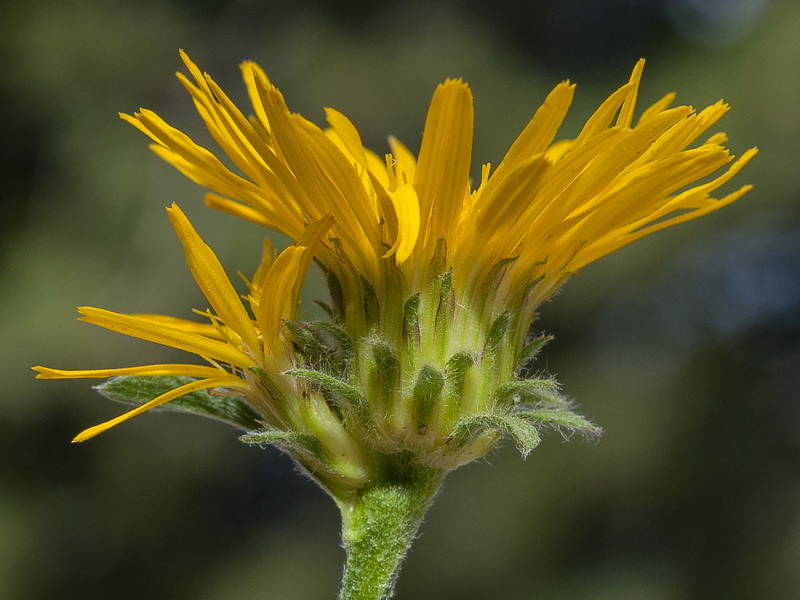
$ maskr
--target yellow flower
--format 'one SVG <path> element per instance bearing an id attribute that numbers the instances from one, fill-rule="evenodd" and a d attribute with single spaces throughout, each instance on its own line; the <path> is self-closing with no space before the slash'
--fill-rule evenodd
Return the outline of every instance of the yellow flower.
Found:
<path id="1" fill-rule="evenodd" d="M 427 117 L 418 159 L 391 137 L 391 153 L 382 158 L 363 147 L 357 129 L 339 111 L 325 110 L 330 128 L 325 131 L 288 109 L 282 96 L 259 67 L 248 61 L 241 66 L 255 116 L 245 117 L 216 84 L 181 53 L 194 82 L 178 73 L 214 139 L 244 175 L 233 173 L 211 153 L 149 111 L 121 116 L 154 139 L 153 151 L 196 182 L 214 192 L 206 197 L 209 205 L 297 238 L 306 224 L 330 214 L 335 220 L 315 256 L 341 280 L 346 295 L 359 286 L 345 284 L 356 275 L 369 281 L 379 296 L 395 292 L 399 274 L 407 294 L 426 290 L 443 270 L 452 269 L 456 295 L 472 303 L 482 303 L 490 276 L 500 263 L 513 259 L 503 275 L 501 289 L 492 293 L 494 309 L 526 305 L 532 310 L 557 289 L 567 276 L 602 256 L 650 233 L 706 214 L 736 200 L 751 187 L 746 186 L 717 200 L 710 195 L 743 167 L 756 151 L 751 149 L 735 162 L 725 147 L 726 135 L 717 133 L 695 148 L 688 147 L 729 110 L 721 101 L 697 113 L 689 106 L 670 107 L 675 94 L 669 94 L 644 111 L 634 125 L 634 109 L 644 61 L 638 62 L 629 81 L 605 100 L 574 140 L 552 143 L 572 100 L 574 86 L 566 82 L 556 86 L 494 171 L 485 164 L 477 190 L 470 187 L 473 117 L 471 90 L 461 80 L 448 80 L 435 91 Z M 728 168 L 710 182 L 696 183 L 727 164 Z"/>
<path id="2" fill-rule="evenodd" d="M 752 158 L 755 148 L 735 160 L 724 146 L 727 137 L 719 132 L 692 146 L 729 108 L 721 101 L 698 112 L 687 106 L 670 107 L 675 95 L 669 94 L 633 118 L 644 61 L 637 62 L 629 82 L 607 97 L 574 140 L 553 141 L 571 103 L 575 86 L 565 81 L 554 88 L 494 171 L 487 163 L 475 190 L 470 183 L 473 124 L 472 95 L 461 80 L 446 80 L 433 94 L 417 158 L 395 138 L 389 140 L 391 152 L 382 157 L 363 147 L 357 128 L 341 113 L 326 108 L 327 130 L 289 111 L 283 97 L 257 65 L 247 61 L 241 68 L 254 115 L 246 117 L 214 82 L 181 53 L 191 78 L 178 74 L 208 129 L 238 172 L 148 109 L 121 117 L 152 138 L 154 152 L 209 191 L 207 205 L 291 236 L 296 244 L 273 259 L 269 249 L 250 286 L 249 314 L 216 259 L 175 206 L 169 214 L 186 251 L 189 266 L 211 307 L 207 325 L 152 315 L 125 316 L 96 309 L 81 309 L 85 321 L 197 354 L 212 366 L 164 365 L 101 371 L 60 371 L 38 367 L 41 377 L 177 376 L 196 378 L 105 424 L 88 430 L 75 439 L 84 440 L 138 413 L 204 388 L 241 396 L 258 414 L 262 430 L 244 437 L 246 442 L 279 444 L 337 496 L 368 482 L 378 463 L 374 457 L 410 453 L 426 467 L 449 470 L 485 454 L 506 433 L 526 452 L 538 443 L 538 429 L 547 424 L 589 432 L 597 431 L 559 396 L 553 381 L 524 379 L 525 368 L 545 339 L 526 336 L 538 307 L 580 268 L 645 235 L 704 215 L 736 200 L 751 188 L 747 185 L 718 199 L 711 196 Z M 306 323 L 295 321 L 300 286 L 312 257 L 326 274 L 331 294 L 328 323 Z"/>

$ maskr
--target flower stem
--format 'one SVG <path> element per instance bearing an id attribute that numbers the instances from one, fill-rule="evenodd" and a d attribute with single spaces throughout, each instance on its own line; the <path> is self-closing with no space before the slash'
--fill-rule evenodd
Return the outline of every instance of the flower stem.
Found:
<path id="1" fill-rule="evenodd" d="M 412 542 L 426 512 L 442 483 L 444 471 L 418 465 L 411 454 L 386 456 L 378 475 L 370 486 L 362 490 L 355 501 L 347 505 L 342 505 L 344 546 L 347 552 L 347 560 L 339 600 L 386 600 L 392 597 L 400 564 Z"/>

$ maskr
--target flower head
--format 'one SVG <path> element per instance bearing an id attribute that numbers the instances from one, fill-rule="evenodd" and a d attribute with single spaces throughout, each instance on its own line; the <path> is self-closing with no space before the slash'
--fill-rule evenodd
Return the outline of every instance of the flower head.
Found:
<path id="1" fill-rule="evenodd" d="M 213 393 L 201 402 L 215 412 L 230 397 L 239 398 L 255 415 L 235 422 L 247 428 L 259 427 L 242 439 L 280 445 L 339 499 L 369 482 L 377 457 L 406 453 L 430 468 L 448 470 L 486 454 L 505 433 L 526 453 L 538 443 L 540 427 L 550 425 L 592 433 L 598 429 L 573 412 L 550 379 L 526 379 L 527 365 L 546 339 L 527 336 L 537 309 L 578 269 L 629 243 L 658 230 L 705 215 L 741 197 L 750 185 L 717 199 L 710 195 L 738 172 L 757 151 L 753 148 L 735 160 L 724 146 L 726 135 L 718 133 L 692 146 L 729 108 L 721 101 L 699 112 L 687 106 L 670 107 L 675 95 L 667 95 L 633 119 L 643 61 L 636 64 L 629 82 L 607 97 L 575 139 L 554 141 L 573 97 L 574 86 L 565 81 L 554 88 L 495 169 L 484 164 L 477 187 L 470 182 L 473 123 L 472 95 L 462 80 L 447 80 L 434 91 L 417 158 L 395 138 L 383 158 L 364 147 L 355 126 L 341 113 L 328 108 L 326 130 L 289 111 L 283 97 L 257 65 L 244 62 L 242 72 L 254 114 L 246 117 L 214 82 L 181 53 L 191 77 L 178 74 L 209 131 L 239 172 L 229 169 L 216 156 L 148 110 L 121 117 L 153 139 L 153 151 L 209 191 L 207 205 L 291 236 L 296 244 L 275 257 L 269 249 L 250 285 L 245 307 L 214 256 L 176 206 L 169 212 L 185 250 L 188 263 L 210 306 L 205 324 L 151 315 L 126 316 L 95 309 L 82 308 L 83 320 L 200 355 L 212 366 L 164 365 L 112 370 L 70 372 L 39 368 L 40 377 L 177 376 L 190 378 L 123 416 L 80 434 L 83 440 L 133 415 L 206 388 Z M 325 273 L 330 288 L 329 321 L 309 323 L 296 320 L 300 286 L 312 258 Z"/>

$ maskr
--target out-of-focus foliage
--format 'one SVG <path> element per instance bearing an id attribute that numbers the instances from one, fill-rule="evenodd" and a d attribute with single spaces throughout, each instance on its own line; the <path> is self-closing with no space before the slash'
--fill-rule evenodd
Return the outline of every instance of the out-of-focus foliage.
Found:
<path id="1" fill-rule="evenodd" d="M 81 382 L 33 382 L 31 364 L 84 368 L 144 364 L 169 352 L 74 322 L 74 305 L 90 304 L 120 311 L 186 314 L 190 307 L 204 308 L 161 208 L 177 200 L 232 273 L 255 268 L 263 231 L 201 207 L 202 191 L 150 155 L 142 136 L 118 120 L 115 113 L 150 106 L 202 140 L 204 134 L 185 93 L 171 76 L 181 46 L 238 100 L 245 100 L 236 65 L 247 57 L 261 63 L 296 110 L 321 123 L 323 104 L 339 109 L 354 121 L 370 146 L 381 152 L 389 132 L 416 148 L 430 96 L 437 82 L 452 75 L 468 79 L 476 99 L 476 163 L 496 162 L 552 86 L 566 76 L 578 83 L 573 126 L 626 77 L 638 56 L 647 56 L 641 103 L 676 89 L 679 102 L 705 106 L 723 96 L 734 108 L 721 124 L 736 152 L 757 144 L 762 151 L 737 182 L 751 181 L 757 188 L 735 205 L 707 218 L 652 236 L 586 269 L 543 311 L 538 326 L 557 337 L 543 353 L 541 368 L 555 375 L 606 433 L 597 444 L 561 444 L 553 434 L 525 462 L 506 449 L 452 474 L 401 574 L 398 598 L 614 599 L 763 598 L 794 600 L 800 594 L 800 205 L 798 177 L 800 8 L 793 0 L 680 1 L 591 0 L 412 3 L 358 2 L 129 2 L 90 0 L 7 2 L 0 6 L 0 182 L 0 376 L 0 598 L 179 599 L 333 598 L 343 561 L 335 506 L 275 451 L 246 448 L 226 426 L 170 413 L 145 416 L 84 445 L 69 445 L 72 435 L 118 410 Z M 305 292 L 309 312 L 322 288 L 312 283 Z"/>

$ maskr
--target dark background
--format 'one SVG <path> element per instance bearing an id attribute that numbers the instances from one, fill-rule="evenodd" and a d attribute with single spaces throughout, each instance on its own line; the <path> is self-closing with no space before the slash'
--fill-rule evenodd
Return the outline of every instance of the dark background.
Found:
<path id="1" fill-rule="evenodd" d="M 147 3 L 98 0 L 7 1 L 0 6 L 0 384 L 0 599 L 334 599 L 343 560 L 335 505 L 276 451 L 245 447 L 227 426 L 179 415 L 146 415 L 82 445 L 68 443 L 77 432 L 120 413 L 91 390 L 92 381 L 35 382 L 30 365 L 97 369 L 176 359 L 168 350 L 75 322 L 75 305 L 186 316 L 190 307 L 204 308 L 161 207 L 177 200 L 232 273 L 253 271 L 263 230 L 202 208 L 202 191 L 149 153 L 145 137 L 117 119 L 117 112 L 149 107 L 201 140 L 203 127 L 172 73 L 181 67 L 176 51 L 182 47 L 242 105 L 246 98 L 237 66 L 244 58 L 258 61 L 284 93 L 291 108 L 322 124 L 322 106 L 333 106 L 352 118 L 369 146 L 382 153 L 389 133 L 417 149 L 430 93 L 444 77 L 462 76 L 472 85 L 476 106 L 475 173 L 484 161 L 496 164 L 549 90 L 564 77 L 578 83 L 577 98 L 562 135 L 573 135 L 598 103 L 627 79 L 636 58 L 647 57 L 640 107 L 675 89 L 679 101 L 701 108 L 723 97 L 734 107 L 720 125 L 736 155 L 757 144 L 762 152 L 726 190 L 751 181 L 757 188 L 736 204 L 706 218 L 656 234 L 587 268 L 543 309 L 538 326 L 555 335 L 541 363 L 607 432 L 598 443 L 564 442 L 553 434 L 524 462 L 509 445 L 451 475 L 404 567 L 397 599 L 797 599 L 800 595 L 800 215 L 797 139 L 800 131 L 800 4 L 791 0 L 618 0 L 391 2 L 166 1 Z M 304 292 L 307 301 L 322 293 L 313 281 Z"/>

